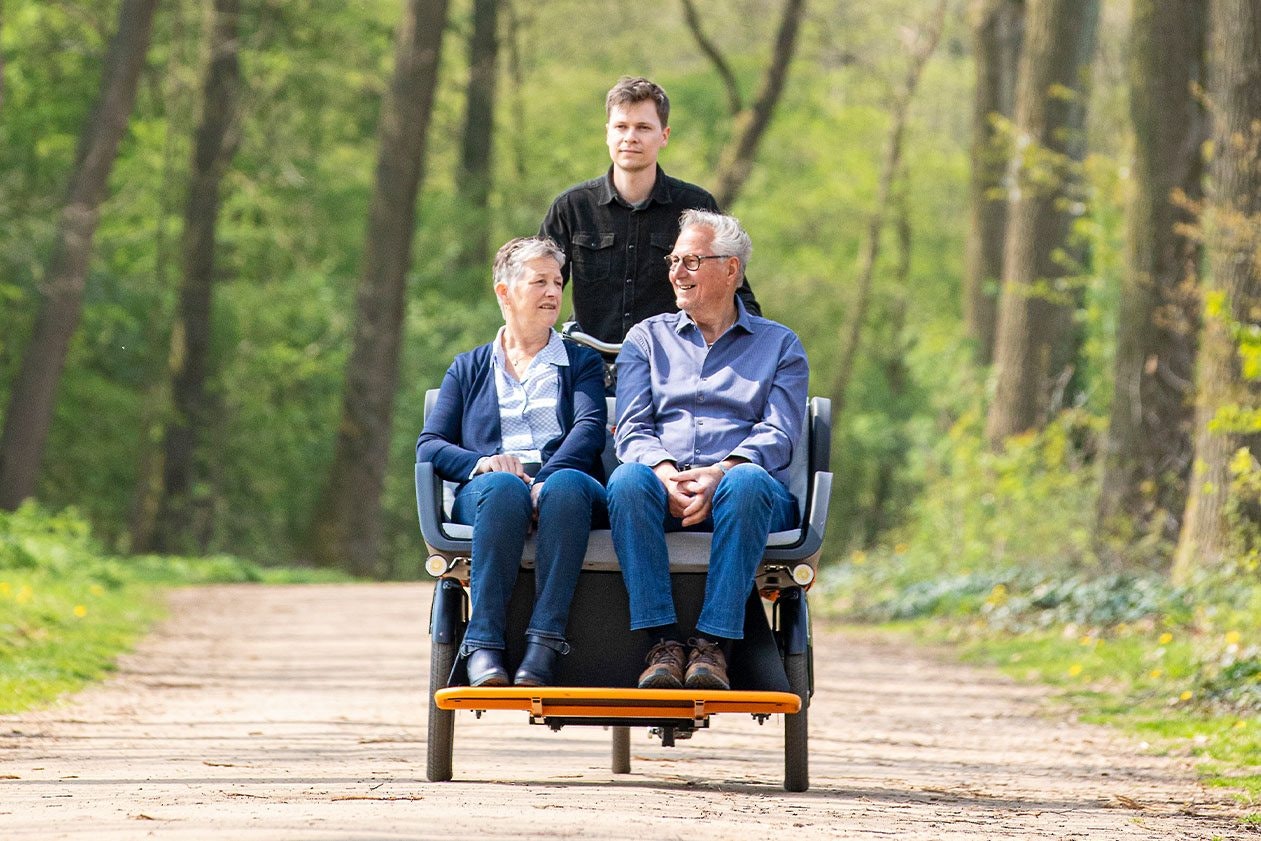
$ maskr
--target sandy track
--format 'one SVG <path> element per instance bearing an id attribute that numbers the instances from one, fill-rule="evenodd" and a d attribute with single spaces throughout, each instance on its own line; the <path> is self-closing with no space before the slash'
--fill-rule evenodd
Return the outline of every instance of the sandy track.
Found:
<path id="1" fill-rule="evenodd" d="M 632 730 L 632 774 L 610 774 L 610 737 L 603 729 L 570 727 L 559 733 L 527 725 L 523 712 L 456 716 L 455 782 L 434 784 L 424 781 L 429 585 L 413 584 L 286 587 L 230 586 L 175 592 L 171 619 L 124 660 L 116 677 L 49 710 L 0 718 L 0 839 L 265 839 L 533 838 L 1188 839 L 1259 837 L 1227 819 L 1227 807 L 1196 785 L 1186 759 L 1150 756 L 1116 734 L 1056 717 L 1041 690 L 883 642 L 816 629 L 816 695 L 811 710 L 811 790 L 798 795 L 782 791 L 782 724 L 757 725 L 749 716 L 716 716 L 712 728 L 671 749 Z"/>

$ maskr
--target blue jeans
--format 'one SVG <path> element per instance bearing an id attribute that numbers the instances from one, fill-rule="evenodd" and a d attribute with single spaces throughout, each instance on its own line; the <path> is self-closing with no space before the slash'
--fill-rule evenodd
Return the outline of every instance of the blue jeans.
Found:
<path id="1" fill-rule="evenodd" d="M 710 520 L 686 530 L 713 531 L 703 606 L 695 628 L 699 633 L 729 639 L 742 639 L 745 607 L 769 532 L 793 528 L 801 523 L 797 505 L 789 490 L 758 465 L 742 464 L 730 469 L 716 487 Z M 668 625 L 677 621 L 670 580 L 665 532 L 684 530 L 679 519 L 668 515 L 666 488 L 650 467 L 630 463 L 619 466 L 608 481 L 608 505 L 614 545 L 628 593 L 632 630 Z"/>
<path id="2" fill-rule="evenodd" d="M 473 526 L 470 584 L 471 614 L 461 653 L 479 648 L 504 649 L 507 613 L 533 514 L 529 487 L 517 476 L 500 471 L 478 475 L 461 488 L 454 502 L 453 520 Z M 598 481 L 577 469 L 562 469 L 548 476 L 540 492 L 535 567 L 535 603 L 526 635 L 562 649 L 570 609 L 594 516 L 602 521 L 606 510 L 605 490 Z"/>

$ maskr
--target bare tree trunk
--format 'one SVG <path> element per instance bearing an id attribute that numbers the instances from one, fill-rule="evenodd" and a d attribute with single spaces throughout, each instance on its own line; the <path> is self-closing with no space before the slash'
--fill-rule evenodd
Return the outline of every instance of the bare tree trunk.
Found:
<path id="1" fill-rule="evenodd" d="M 847 392 L 857 357 L 870 300 L 875 268 L 880 250 L 880 236 L 888 213 L 893 183 L 900 167 L 907 115 L 925 65 L 935 50 L 939 41 L 948 4 L 946 0 L 939 0 L 932 18 L 911 49 L 911 60 L 903 86 L 894 99 L 891 125 L 880 170 L 875 207 L 869 221 L 860 260 L 855 297 L 841 339 L 837 368 L 831 392 L 834 424 L 844 411 Z"/>
<path id="2" fill-rule="evenodd" d="M 901 186 L 894 201 L 894 225 L 898 246 L 898 259 L 893 280 L 892 301 L 887 319 L 889 334 L 885 347 L 883 365 L 890 406 L 895 413 L 906 392 L 909 374 L 906 358 L 906 338 L 904 334 L 910 285 L 912 234 L 907 198 L 910 185 L 904 168 L 900 178 Z M 890 421 L 898 425 L 894 434 L 897 444 L 892 452 L 885 455 L 878 464 L 872 504 L 864 544 L 873 547 L 891 524 L 889 508 L 893 496 L 897 471 L 905 461 L 903 456 L 905 435 L 902 418 L 894 416 Z"/>
<path id="3" fill-rule="evenodd" d="M 963 305 L 966 334 L 974 345 L 976 362 L 986 366 L 992 361 L 997 319 L 998 292 L 1001 280 L 1008 200 L 1004 182 L 1010 150 L 1008 139 L 1000 127 L 1000 120 L 1013 118 L 1018 65 L 1023 33 L 1024 0 L 974 0 L 970 8 L 976 67 L 976 85 L 973 100 L 972 131 L 972 164 L 969 191 L 970 226 L 967 242 Z"/>
<path id="4" fill-rule="evenodd" d="M 1196 220 L 1192 207 L 1201 201 L 1201 152 L 1206 122 L 1194 90 L 1203 84 L 1205 9 L 1201 0 L 1134 0 L 1131 45 L 1131 111 L 1135 132 L 1134 187 L 1129 208 L 1126 276 L 1119 305 L 1114 393 L 1107 439 L 1096 533 L 1099 552 L 1110 558 L 1150 536 L 1161 538 L 1165 560 L 1175 540 L 1186 500 L 1186 484 L 1193 452 L 1191 434 L 1194 412 L 1191 396 L 1199 318 L 1196 288 L 1201 248 L 1190 231 Z"/>
<path id="5" fill-rule="evenodd" d="M 1071 344 L 1070 321 L 1077 297 L 1066 281 L 1075 272 L 1063 256 L 1072 251 L 1066 243 L 1074 213 L 1076 171 L 1084 150 L 1083 136 L 1089 73 L 1099 13 L 1099 0 L 1029 0 L 1016 103 L 1015 194 L 1008 211 L 1003 278 L 995 347 L 996 393 L 987 418 L 987 439 L 996 448 L 1009 436 L 1041 425 L 1047 418 L 1056 381 L 1066 375 L 1059 364 Z"/>
<path id="6" fill-rule="evenodd" d="M 0 51 L 0 108 L 3 108 L 5 85 L 5 69 L 3 53 Z M 3 27 L 3 0 L 0 0 L 0 27 Z"/>
<path id="7" fill-rule="evenodd" d="M 725 148 L 720 157 L 714 195 L 719 207 L 729 208 L 736 200 L 751 170 L 761 138 L 770 122 L 781 95 L 796 46 L 797 35 L 804 12 L 805 0 L 786 0 L 779 27 L 772 59 L 763 77 L 761 88 L 751 107 L 741 112 L 734 123 L 732 139 Z"/>
<path id="8" fill-rule="evenodd" d="M 100 206 L 106 194 L 109 175 L 133 107 L 139 74 L 146 54 L 157 0 L 124 0 L 119 10 L 118 29 L 106 57 L 99 98 L 83 132 L 66 204 L 61 213 L 51 256 L 41 289 L 42 299 L 35 326 L 10 398 L 0 445 L 0 509 L 12 510 L 34 493 L 42 456 L 54 412 L 57 390 L 69 346 L 81 315 L 84 291 Z"/>
<path id="9" fill-rule="evenodd" d="M 1261 452 L 1261 434 L 1243 434 L 1210 428 L 1219 409 L 1229 406 L 1261 407 L 1261 383 L 1244 379 L 1236 340 L 1230 331 L 1229 322 L 1252 326 L 1261 321 L 1261 176 L 1261 24 L 1261 0 L 1212 0 L 1209 5 L 1211 39 L 1208 54 L 1216 60 L 1209 73 L 1208 99 L 1215 116 L 1213 158 L 1210 164 L 1210 190 L 1204 216 L 1210 271 L 1204 288 L 1209 305 L 1201 338 L 1197 382 L 1195 458 L 1187 506 L 1172 571 L 1175 581 L 1187 581 L 1197 569 L 1209 569 L 1221 563 L 1228 549 L 1227 497 L 1230 484 L 1229 461 L 1239 447 L 1250 447 L 1254 456 Z"/>
<path id="10" fill-rule="evenodd" d="M 196 476 L 196 457 L 207 423 L 206 381 L 209 376 L 217 226 L 222 178 L 234 155 L 239 140 L 238 105 L 240 82 L 239 55 L 239 0 L 215 0 L 208 35 L 210 42 L 199 124 L 196 131 L 182 242 L 183 278 L 180 291 L 179 309 L 171 340 L 172 398 L 174 411 L 165 429 L 162 490 L 154 546 L 159 551 L 202 549 L 188 544 L 191 492 Z"/>
<path id="11" fill-rule="evenodd" d="M 527 175 L 526 123 L 524 103 L 527 92 L 525 88 L 525 76 L 520 47 L 520 41 L 523 25 L 517 13 L 516 3 L 505 0 L 504 6 L 507 16 L 508 74 L 512 88 L 512 116 L 513 124 L 518 130 L 512 133 L 512 143 L 514 158 L 514 170 L 518 179 L 524 181 Z"/>
<path id="12" fill-rule="evenodd" d="M 469 41 L 469 60 L 470 72 L 466 95 L 467 107 L 457 184 L 459 193 L 472 210 L 471 227 L 466 231 L 462 263 L 466 266 L 485 267 L 489 258 L 489 197 L 492 180 L 492 162 L 497 74 L 498 40 L 497 0 L 473 0 L 473 26 Z"/>
<path id="13" fill-rule="evenodd" d="M 341 566 L 357 574 L 372 575 L 380 569 L 380 499 L 390 453 L 391 429 L 406 300 L 406 273 L 411 261 L 416 201 L 423 175 L 427 135 L 437 83 L 440 51 L 448 0 L 407 0 L 399 27 L 393 80 L 381 113 L 379 155 L 356 304 L 355 330 L 333 460 L 308 535 L 310 558 L 320 566 Z"/>
<path id="14" fill-rule="evenodd" d="M 157 198 L 156 218 L 161 221 L 154 226 L 154 288 L 167 289 L 171 265 L 179 260 L 173 251 L 165 222 L 183 198 L 185 171 L 176 161 L 180 154 L 179 126 L 192 124 L 196 109 L 193 93 L 179 71 L 187 62 L 186 49 L 169 49 L 164 66 L 150 71 L 160 80 L 156 85 L 168 126 L 162 146 L 162 179 Z M 135 432 L 136 476 L 128 509 L 129 551 L 133 553 L 153 552 L 162 492 L 162 433 L 170 402 L 170 380 L 165 377 L 156 377 L 145 386 L 140 403 L 139 423 Z M 190 11 L 202 12 L 192 0 L 178 0 L 170 5 L 168 43 L 181 44 L 186 43 L 187 17 Z"/>

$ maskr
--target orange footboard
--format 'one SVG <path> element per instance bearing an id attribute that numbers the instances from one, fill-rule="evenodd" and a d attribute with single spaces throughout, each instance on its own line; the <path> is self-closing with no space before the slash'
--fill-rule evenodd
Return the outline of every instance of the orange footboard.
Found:
<path id="1" fill-rule="evenodd" d="M 699 723 L 716 713 L 744 713 L 759 715 L 799 713 L 801 706 L 800 698 L 793 693 L 760 691 L 679 690 L 575 687 L 460 687 L 440 689 L 435 696 L 436 707 L 448 710 L 520 710 L 530 713 L 532 719 L 540 720 L 548 717 L 567 718 L 684 719 Z"/>

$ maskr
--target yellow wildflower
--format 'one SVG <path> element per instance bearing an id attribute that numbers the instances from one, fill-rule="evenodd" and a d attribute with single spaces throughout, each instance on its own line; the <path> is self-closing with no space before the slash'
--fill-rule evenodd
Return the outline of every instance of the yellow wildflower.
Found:
<path id="1" fill-rule="evenodd" d="M 78 604 L 73 608 L 73 612 L 76 617 L 81 618 L 85 617 L 88 613 L 86 606 L 82 604 Z"/>
<path id="2" fill-rule="evenodd" d="M 1241 639 L 1241 634 L 1236 630 L 1230 630 L 1225 636 L 1226 643 L 1230 645 L 1237 645 Z"/>
<path id="3" fill-rule="evenodd" d="M 1149 676 L 1152 679 L 1159 679 L 1163 674 L 1163 670 L 1158 668 L 1150 671 Z"/>
<path id="4" fill-rule="evenodd" d="M 1188 701 L 1194 697 L 1194 693 L 1189 690 L 1184 690 L 1179 696 L 1179 701 Z"/>
<path id="5" fill-rule="evenodd" d="M 1069 677 L 1076 677 L 1080 675 L 1083 671 L 1083 666 L 1078 663 L 1074 663 L 1069 667 L 1068 671 Z"/>
<path id="6" fill-rule="evenodd" d="M 1166 632 L 1161 634 L 1158 640 L 1159 644 L 1164 645 L 1168 644 L 1173 641 L 1173 636 L 1170 632 Z"/>

